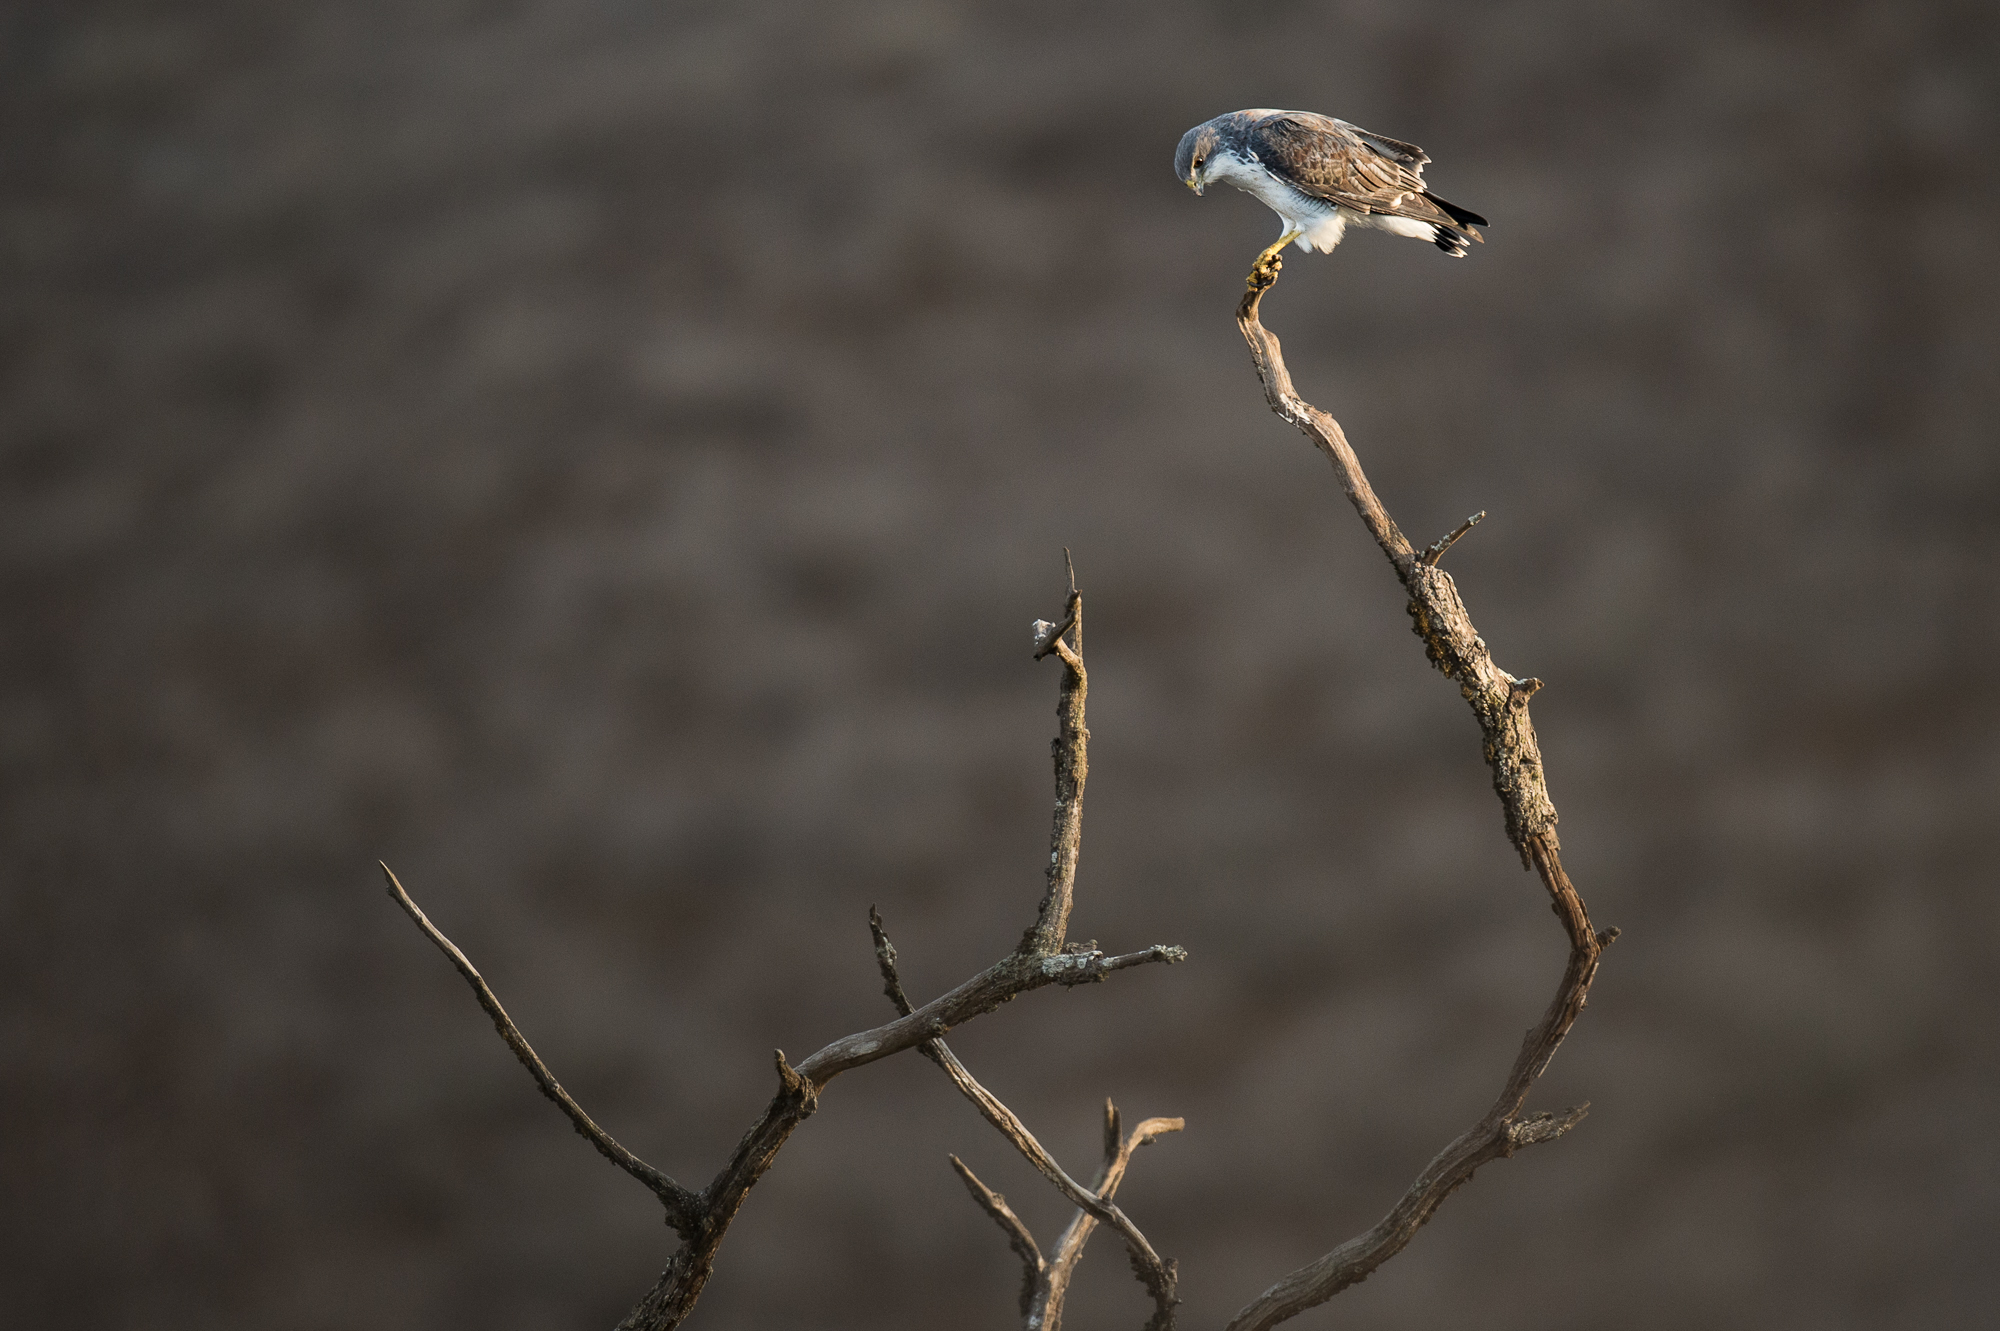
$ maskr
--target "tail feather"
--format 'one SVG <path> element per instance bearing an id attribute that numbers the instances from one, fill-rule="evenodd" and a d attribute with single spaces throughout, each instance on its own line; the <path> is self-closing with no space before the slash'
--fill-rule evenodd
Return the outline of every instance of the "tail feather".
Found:
<path id="1" fill-rule="evenodd" d="M 1487 226 L 1491 224 L 1484 217 L 1455 205 L 1433 194 L 1425 193 L 1423 196 L 1447 215 L 1454 222 L 1462 226 Z"/>
<path id="2" fill-rule="evenodd" d="M 1477 232 L 1467 232 L 1440 225 L 1434 228 L 1433 243 L 1443 252 L 1453 257 L 1465 257 L 1469 250 L 1469 241 L 1479 239 Z"/>

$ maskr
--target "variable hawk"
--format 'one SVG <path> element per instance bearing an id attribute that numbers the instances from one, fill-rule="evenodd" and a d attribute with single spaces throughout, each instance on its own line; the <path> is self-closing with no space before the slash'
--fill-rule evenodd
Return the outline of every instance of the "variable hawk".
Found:
<path id="1" fill-rule="evenodd" d="M 1332 251 L 1350 225 L 1431 241 L 1446 254 L 1463 258 L 1487 221 L 1428 192 L 1421 176 L 1429 157 L 1416 146 L 1373 133 L 1334 118 L 1308 112 L 1252 108 L 1223 115 L 1188 130 L 1174 156 L 1176 176 L 1199 195 L 1209 183 L 1226 183 L 1252 194 L 1280 215 L 1283 235 L 1266 253 L 1272 255 L 1294 240 L 1302 251 Z"/>

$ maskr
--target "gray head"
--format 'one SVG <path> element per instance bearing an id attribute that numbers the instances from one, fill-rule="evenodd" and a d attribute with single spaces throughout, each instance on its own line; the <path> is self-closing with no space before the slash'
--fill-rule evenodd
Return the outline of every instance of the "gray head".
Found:
<path id="1" fill-rule="evenodd" d="M 1257 120 L 1275 113 L 1267 109 L 1251 109 L 1224 114 L 1191 129 L 1180 140 L 1175 157 L 1176 177 L 1200 195 L 1209 177 L 1209 164 L 1217 154 L 1227 152 L 1243 157 L 1242 143 L 1247 131 Z"/>

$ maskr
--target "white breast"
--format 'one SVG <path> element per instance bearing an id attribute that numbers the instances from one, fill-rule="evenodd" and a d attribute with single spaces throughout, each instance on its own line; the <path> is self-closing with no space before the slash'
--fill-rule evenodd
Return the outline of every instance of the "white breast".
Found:
<path id="1" fill-rule="evenodd" d="M 1217 155 L 1208 169 L 1208 180 L 1227 183 L 1253 195 L 1280 216 L 1282 233 L 1296 231 L 1301 233 L 1296 243 L 1301 250 L 1330 251 L 1340 240 L 1349 221 L 1360 220 L 1361 215 L 1300 192 L 1256 161 L 1246 161 L 1226 152 Z"/>

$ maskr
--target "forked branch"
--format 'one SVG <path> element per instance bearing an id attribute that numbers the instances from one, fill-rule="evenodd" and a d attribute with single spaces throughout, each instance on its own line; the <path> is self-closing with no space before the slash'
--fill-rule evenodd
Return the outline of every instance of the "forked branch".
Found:
<path id="1" fill-rule="evenodd" d="M 1044 894 L 1035 917 L 1012 952 L 921 1008 L 910 1002 L 897 975 L 895 951 L 872 908 L 870 928 L 895 1020 L 834 1041 L 795 1066 L 776 1050 L 777 1091 L 718 1174 L 697 1194 L 637 1157 L 596 1124 L 549 1072 L 470 960 L 425 915 L 384 865 L 391 895 L 464 977 L 503 1038 L 542 1089 L 598 1151 L 655 1192 L 681 1242 L 656 1284 L 620 1325 L 620 1331 L 669 1331 L 686 1319 L 712 1272 L 715 1255 L 737 1211 L 795 1129 L 817 1109 L 821 1092 L 838 1074 L 916 1046 L 937 1063 L 1000 1132 L 1079 1210 L 1046 1256 L 1018 1216 L 954 1157 L 953 1162 L 977 1202 L 1002 1229 L 1023 1265 L 1022 1312 L 1031 1331 L 1059 1331 L 1067 1289 L 1085 1243 L 1099 1223 L 1115 1229 L 1155 1307 L 1150 1331 L 1169 1331 L 1177 1303 L 1177 1274 L 1113 1200 L 1136 1148 L 1183 1126 L 1179 1119 L 1149 1119 L 1125 1137 L 1108 1102 L 1104 1164 L 1088 1189 L 1066 1173 L 1015 1114 L 973 1078 L 942 1039 L 948 1031 L 1033 989 L 1096 982 L 1133 965 L 1184 960 L 1184 949 L 1159 945 L 1119 956 L 1066 941 L 1081 847 L 1082 798 L 1088 775 L 1087 676 L 1082 657 L 1083 603 L 1072 572 L 1062 620 L 1034 624 L 1035 658 L 1056 655 L 1063 664 L 1053 756 L 1056 798 Z M 1227 1331 L 1265 1331 L 1356 1283 L 1405 1246 L 1445 1198 L 1486 1162 L 1562 1135 L 1582 1119 L 1588 1107 L 1526 1115 L 1525 1099 L 1580 1014 L 1602 952 L 1618 931 L 1596 932 L 1560 861 L 1556 822 L 1527 705 L 1542 681 L 1515 677 L 1497 667 L 1439 560 L 1483 513 L 1420 552 L 1405 537 L 1377 498 L 1338 423 L 1295 393 L 1276 338 L 1259 321 L 1259 304 L 1282 266 L 1272 250 L 1254 268 L 1237 316 L 1272 408 L 1319 446 L 1409 596 L 1409 615 L 1432 663 L 1458 685 L 1480 726 L 1508 837 L 1544 885 L 1569 937 L 1570 953 L 1555 997 L 1524 1043 L 1495 1101 L 1477 1124 L 1441 1150 L 1379 1224 L 1280 1280 L 1238 1312 Z"/>
<path id="2" fill-rule="evenodd" d="M 1081 837 L 1081 803 L 1087 768 L 1084 710 L 1086 682 L 1080 657 L 1082 602 L 1072 576 L 1064 627 L 1051 644 L 1038 630 L 1036 654 L 1056 653 L 1067 664 L 1060 696 L 1061 729 L 1055 744 L 1057 803 L 1046 889 L 1037 917 L 1012 952 L 932 1002 L 914 1008 L 896 987 L 897 1020 L 835 1040 L 794 1067 L 780 1050 L 773 1053 L 779 1086 L 761 1117 L 752 1124 L 722 1169 L 698 1195 L 630 1153 L 594 1122 L 549 1072 L 470 960 L 428 919 L 384 864 L 391 894 L 430 940 L 451 959 L 504 1039 L 546 1094 L 598 1150 L 656 1194 L 681 1242 L 656 1284 L 620 1325 L 620 1331 L 668 1331 L 686 1319 L 712 1273 L 716 1253 L 737 1211 L 795 1129 L 816 1110 L 822 1089 L 841 1073 L 913 1047 L 940 1044 L 944 1033 L 1027 992 L 1052 985 L 1075 987 L 1145 963 L 1175 963 L 1187 957 L 1182 947 L 1159 945 L 1119 956 L 1065 941 Z M 1097 1215 L 1143 1246 L 1144 1240 L 1116 1208 L 1070 1183 Z M 876 921 L 878 947 L 888 947 Z"/>
<path id="3" fill-rule="evenodd" d="M 1026 1227 L 998 1194 L 992 1192 L 954 1155 L 950 1160 L 982 1208 L 999 1224 L 1025 1268 L 1020 1310 L 1030 1331 L 1057 1331 L 1069 1282 L 1086 1241 L 1099 1222 L 1111 1225 L 1124 1241 L 1133 1271 L 1156 1304 L 1148 1331 L 1169 1331 L 1177 1304 L 1177 1264 L 1162 1257 L 1111 1198 L 1122 1180 L 1133 1149 L 1185 1126 L 1182 1119 L 1148 1118 L 1121 1144 L 1117 1109 L 1106 1100 L 1106 1161 L 1092 1189 L 1078 1184 L 1040 1143 L 1022 1120 L 973 1077 L 942 1039 L 926 1041 L 921 1048 L 996 1129 L 1079 1210 L 1058 1243 L 1054 1260 L 1045 1260 Z M 879 915 L 871 906 L 870 923 L 886 996 L 903 1012 L 909 1006 L 898 975 L 896 949 L 888 939 Z"/>
<path id="4" fill-rule="evenodd" d="M 1499 1094 L 1481 1121 L 1440 1151 L 1380 1223 L 1277 1282 L 1236 1314 L 1227 1331 L 1264 1331 L 1360 1281 L 1405 1246 L 1446 1197 L 1486 1162 L 1562 1135 L 1583 1118 L 1588 1106 L 1524 1117 L 1523 1102 L 1582 1010 L 1602 952 L 1618 931 L 1594 932 L 1583 902 L 1560 863 L 1555 808 L 1548 797 L 1540 748 L 1527 710 L 1540 680 L 1516 678 L 1496 666 L 1484 639 L 1477 634 L 1451 577 L 1436 566 L 1443 552 L 1475 523 L 1475 518 L 1426 551 L 1416 551 L 1376 496 L 1337 420 L 1296 395 L 1276 337 L 1260 324 L 1259 304 L 1283 266 L 1276 254 L 1266 254 L 1252 271 L 1237 316 L 1273 412 L 1303 432 L 1327 456 L 1346 494 L 1393 568 L 1409 598 L 1408 613 L 1433 665 L 1459 685 L 1483 732 L 1485 753 L 1505 815 L 1506 832 L 1524 861 L 1538 873 L 1570 941 L 1570 954 L 1554 997 L 1540 1022 L 1528 1034 Z"/>
<path id="5" fill-rule="evenodd" d="M 1020 1308 L 1027 1331 L 1060 1331 L 1067 1293 L 1085 1245 L 1099 1223 L 1097 1211 L 1081 1206 L 1059 1238 L 1054 1259 L 1044 1259 L 1029 1232 L 1000 1195 L 991 1191 L 956 1155 L 948 1157 L 976 1201 L 1002 1229 L 1024 1266 Z M 1118 1110 L 1106 1100 L 1106 1158 L 1090 1191 L 1102 1203 L 1108 1203 L 1122 1182 L 1134 1151 L 1166 1134 L 1184 1129 L 1184 1120 L 1177 1118 L 1147 1118 L 1128 1136 L 1120 1138 Z M 1172 1327 L 1178 1269 L 1171 1259 L 1164 1260 L 1161 1272 L 1166 1298 L 1155 1295 L 1155 1311 L 1148 1328 Z M 1153 1294 L 1155 1281 L 1128 1246 L 1136 1276 Z"/>

